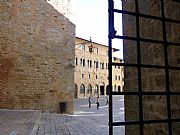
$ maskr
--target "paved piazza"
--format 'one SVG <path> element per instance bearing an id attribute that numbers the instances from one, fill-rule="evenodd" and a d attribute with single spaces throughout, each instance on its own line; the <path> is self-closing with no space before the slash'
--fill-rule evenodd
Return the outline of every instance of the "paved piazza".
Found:
<path id="1" fill-rule="evenodd" d="M 106 104 L 106 98 L 104 97 L 100 97 L 100 105 L 99 109 L 96 109 L 96 97 L 92 98 L 92 105 L 90 109 L 88 106 L 88 99 L 75 99 L 74 102 L 75 103 L 74 108 L 74 114 L 72 115 L 64 115 L 52 113 L 46 113 L 42 114 L 40 118 L 37 122 L 33 132 L 32 135 L 108 135 L 108 107 Z M 122 96 L 117 96 L 113 98 L 114 100 L 114 121 L 123 121 L 124 119 L 124 108 L 123 110 L 124 104 L 124 100 Z M 114 128 L 114 135 L 124 135 L 124 127 L 116 127 L 118 128 Z"/>
<path id="2" fill-rule="evenodd" d="M 108 105 L 106 105 L 106 98 L 104 97 L 100 97 L 100 105 L 99 109 L 96 109 L 96 99 L 94 96 L 92 99 L 92 105 L 90 109 L 88 106 L 88 99 L 75 99 L 74 102 L 74 114 L 72 115 L 65 115 L 54 113 L 43 113 L 39 116 L 38 120 L 37 117 L 39 113 L 35 112 L 37 111 L 25 111 L 20 113 L 16 112 L 17 114 L 12 114 L 16 111 L 7 111 L 8 113 L 12 113 L 11 115 L 7 114 L 6 118 L 6 114 L 0 116 L 0 135 L 29 135 L 31 130 L 32 130 L 31 135 L 108 135 Z M 114 121 L 123 121 L 124 119 L 124 110 L 123 108 L 124 104 L 124 100 L 122 96 L 117 96 L 113 98 L 114 100 Z M 117 127 L 115 128 L 114 129 L 114 135 L 124 135 L 124 127 Z M 37 120 L 33 129 L 33 126 L 35 122 L 35 118 Z M 0 114 L 3 114 L 3 111 L 0 110 Z M 2 124 L 3 120 L 7 124 Z M 10 121 L 13 119 L 17 119 L 12 122 Z"/>
<path id="3" fill-rule="evenodd" d="M 39 117 L 40 116 L 40 112 L 38 111 L 32 110 L 10 110 L 0 109 L 0 135 L 27 135 L 31 134 L 33 128 L 35 123 Z"/>

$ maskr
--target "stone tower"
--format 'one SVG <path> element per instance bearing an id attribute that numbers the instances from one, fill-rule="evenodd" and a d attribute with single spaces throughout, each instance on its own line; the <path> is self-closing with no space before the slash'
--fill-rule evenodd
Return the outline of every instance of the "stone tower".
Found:
<path id="1" fill-rule="evenodd" d="M 73 100 L 74 78 L 74 71 L 73 67 L 74 61 L 74 53 L 75 25 L 64 15 L 65 11 L 62 13 L 54 8 L 51 4 L 43 0 L 4 0 L 0 2 L 0 108 L 15 109 L 35 109 L 48 110 L 52 112 L 60 112 L 60 102 L 66 102 L 68 106 L 67 105 L 66 113 L 73 113 Z"/>

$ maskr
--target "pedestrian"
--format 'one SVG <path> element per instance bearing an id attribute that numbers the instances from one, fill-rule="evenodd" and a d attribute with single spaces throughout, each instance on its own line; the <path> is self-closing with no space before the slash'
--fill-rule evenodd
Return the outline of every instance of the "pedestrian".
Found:
<path id="1" fill-rule="evenodd" d="M 96 101 L 97 107 L 98 110 L 99 108 L 99 95 L 97 98 L 97 103 Z"/>
<path id="2" fill-rule="evenodd" d="M 88 101 L 89 101 L 89 109 L 91 106 L 91 99 L 92 101 L 91 96 L 90 94 Z"/>
<path id="3" fill-rule="evenodd" d="M 109 104 L 108 97 L 107 95 L 106 97 L 106 105 L 108 105 Z"/>

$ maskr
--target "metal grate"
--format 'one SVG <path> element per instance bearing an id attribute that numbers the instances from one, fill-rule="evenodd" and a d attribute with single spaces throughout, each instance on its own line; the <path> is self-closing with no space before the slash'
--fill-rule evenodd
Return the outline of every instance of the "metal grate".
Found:
<path id="1" fill-rule="evenodd" d="M 143 14 L 139 13 L 138 0 L 134 0 L 135 4 L 135 12 L 127 11 L 116 9 L 114 7 L 114 2 L 113 0 L 109 0 L 108 6 L 109 18 L 109 31 L 108 35 L 109 53 L 109 85 L 110 89 L 109 98 L 109 135 L 113 135 L 113 127 L 116 126 L 135 125 L 139 125 L 140 127 L 140 135 L 144 135 L 144 125 L 147 124 L 167 123 L 168 125 L 168 129 L 169 135 L 173 134 L 172 128 L 172 124 L 175 122 L 180 122 L 180 118 L 176 119 L 173 119 L 171 115 L 171 105 L 170 100 L 171 96 L 176 95 L 180 96 L 180 92 L 174 92 L 170 91 L 169 70 L 180 70 L 180 67 L 172 66 L 171 67 L 168 63 L 168 52 L 167 47 L 170 46 L 179 46 L 180 48 L 180 43 L 170 42 L 167 40 L 166 27 L 166 23 L 173 23 L 180 24 L 180 20 L 170 19 L 166 18 L 164 12 L 164 1 L 160 0 L 161 6 L 161 17 L 154 16 L 152 15 Z M 139 120 L 135 121 L 115 122 L 113 122 L 113 95 L 137 95 L 139 99 Z M 113 92 L 112 89 L 112 67 L 114 66 L 133 67 L 137 68 L 138 74 L 138 92 Z M 137 44 L 137 64 L 129 63 L 116 63 L 112 62 L 112 52 L 109 50 L 112 50 L 112 40 L 114 39 L 119 39 L 135 41 Z M 151 96 L 158 95 L 162 95 L 166 96 L 167 106 L 167 119 L 157 120 L 144 120 L 143 117 L 143 96 L 147 96 L 147 95 Z M 141 68 L 146 68 L 161 69 L 165 71 L 165 77 L 166 91 L 164 92 L 144 92 L 142 91 L 142 87 Z M 141 59 L 141 52 L 140 54 L 141 49 L 140 46 L 142 45 L 141 42 L 145 42 L 152 43 L 159 45 L 159 44 L 163 45 L 164 59 L 164 66 L 155 65 L 147 64 L 142 64 Z M 116 35 L 116 33 L 114 23 L 114 13 L 126 14 L 127 15 L 134 16 L 136 19 L 136 35 L 135 37 L 127 36 L 122 36 Z M 142 38 L 140 35 L 140 25 L 139 21 L 140 17 L 143 18 L 147 18 L 156 20 L 161 21 L 162 24 L 163 40 L 158 40 Z M 175 1 L 179 2 L 178 0 Z"/>

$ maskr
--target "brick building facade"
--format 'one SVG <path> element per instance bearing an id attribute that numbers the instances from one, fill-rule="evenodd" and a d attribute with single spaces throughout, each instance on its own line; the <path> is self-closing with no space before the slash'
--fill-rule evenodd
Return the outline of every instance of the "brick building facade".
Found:
<path id="1" fill-rule="evenodd" d="M 0 3 L 0 108 L 13 109 L 33 109 L 48 110 L 52 112 L 60 112 L 60 102 L 68 102 L 66 113 L 73 113 L 73 101 L 74 79 L 74 48 L 75 26 L 68 18 L 64 16 L 65 12 L 61 13 L 52 6 L 54 6 L 43 0 L 2 0 Z M 60 12 L 60 8 L 67 8 L 62 6 L 58 7 Z M 70 2 L 69 0 L 65 2 Z"/>
<path id="2" fill-rule="evenodd" d="M 87 97 L 91 95 L 97 96 L 98 95 L 104 95 L 108 94 L 106 93 L 108 89 L 108 47 L 105 45 L 93 42 L 89 42 L 89 40 L 84 39 L 77 37 L 76 36 L 75 42 L 76 46 L 75 47 L 75 86 L 74 97 L 77 98 L 83 97 Z M 114 67 L 113 70 L 113 90 L 116 91 L 122 91 L 123 89 L 123 80 L 124 76 L 122 67 Z M 122 62 L 122 59 L 114 57 L 113 56 L 113 61 L 120 62 Z M 91 44 L 92 46 L 93 52 L 90 52 Z M 112 51 L 116 50 L 114 47 Z"/>

